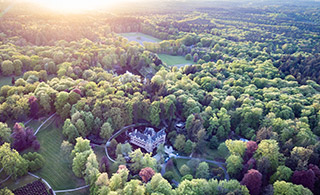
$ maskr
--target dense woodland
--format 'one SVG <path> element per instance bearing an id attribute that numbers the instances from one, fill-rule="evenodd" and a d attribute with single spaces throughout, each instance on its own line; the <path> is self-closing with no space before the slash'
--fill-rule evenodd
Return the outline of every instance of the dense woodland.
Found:
<path id="1" fill-rule="evenodd" d="M 6 175 L 15 179 L 40 169 L 46 161 L 38 152 L 41 147 L 33 130 L 19 122 L 50 115 L 54 113 L 58 116 L 57 125 L 65 138 L 60 148 L 70 157 L 74 174 L 90 185 L 90 194 L 277 194 L 320 194 L 319 144 L 320 128 L 320 3 L 299 1 L 294 4 L 278 3 L 235 4 L 206 2 L 196 3 L 186 2 L 184 7 L 176 6 L 182 2 L 163 2 L 160 9 L 153 4 L 136 4 L 136 9 L 114 9 L 114 13 L 58 14 L 41 8 L 37 14 L 31 11 L 34 5 L 17 4 L 0 17 L 0 82 L 2 77 L 12 77 L 11 85 L 5 85 L 0 88 L 0 166 Z M 118 143 L 115 139 L 111 141 L 109 153 L 117 162 L 111 165 L 105 157 L 99 163 L 90 143 L 109 139 L 113 133 L 125 126 L 139 122 L 146 122 L 159 129 L 165 126 L 167 135 L 166 145 L 170 145 L 182 155 L 202 158 L 203 148 L 208 147 L 226 154 L 226 159 L 217 159 L 226 163 L 227 172 L 230 176 L 229 182 L 211 172 L 206 162 L 191 162 L 181 167 L 180 172 L 183 176 L 178 186 L 173 182 L 171 174 L 160 175 L 160 165 L 165 159 L 157 162 L 150 154 L 135 150 L 128 144 Z M 166 65 L 156 54 L 168 54 L 176 56 L 184 56 L 195 63 L 180 68 Z M 164 40 L 159 42 L 139 44 L 128 40 L 117 33 L 140 32 Z M 184 131 L 175 130 L 175 123 L 180 120 L 186 123 Z M 1 11 L 8 7 L 9 1 L 1 2 Z M 126 163 L 123 154 L 130 156 L 130 163 Z M 0 191 L 10 194 L 10 190 L 5 188 Z M 161 147 L 156 153 L 164 153 Z M 250 140 L 245 143 L 240 138 Z"/>

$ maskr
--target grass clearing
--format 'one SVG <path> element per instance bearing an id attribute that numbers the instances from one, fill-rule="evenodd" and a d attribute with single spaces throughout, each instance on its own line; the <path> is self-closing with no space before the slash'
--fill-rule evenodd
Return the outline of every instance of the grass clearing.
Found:
<path id="1" fill-rule="evenodd" d="M 162 40 L 145 34 L 136 32 L 132 32 L 128 33 L 120 33 L 118 34 L 126 38 L 130 41 L 134 41 L 139 43 L 139 44 L 143 45 L 143 42 L 161 42 Z"/>
<path id="2" fill-rule="evenodd" d="M 37 137 L 41 146 L 39 153 L 42 154 L 46 161 L 44 167 L 40 170 L 34 174 L 45 179 L 51 186 L 55 190 L 60 190 L 76 188 L 85 185 L 84 180 L 76 177 L 72 171 L 71 162 L 66 159 L 60 152 L 60 146 L 63 140 L 62 129 L 56 127 L 54 122 L 47 127 L 42 128 L 37 135 Z"/>
<path id="3" fill-rule="evenodd" d="M 158 54 L 159 58 L 165 63 L 169 66 L 176 66 L 181 67 L 186 65 L 190 65 L 193 64 L 193 61 L 189 60 L 186 60 L 184 56 L 176 56 L 165 54 Z"/>
<path id="4" fill-rule="evenodd" d="M 11 86 L 12 84 L 11 85 L 12 77 L 13 76 L 9 76 L 3 77 L 5 76 L 0 76 L 0 88 L 5 85 L 7 85 Z M 14 76 L 15 80 L 19 80 L 17 79 L 22 78 L 22 76 Z"/>

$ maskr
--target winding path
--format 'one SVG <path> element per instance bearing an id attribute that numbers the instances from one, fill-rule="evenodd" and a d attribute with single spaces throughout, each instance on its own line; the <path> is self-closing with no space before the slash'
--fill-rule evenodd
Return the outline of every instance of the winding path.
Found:
<path id="1" fill-rule="evenodd" d="M 40 177 L 29 172 L 28 173 L 28 174 L 38 179 L 42 179 L 40 180 L 42 181 L 47 185 L 49 189 L 52 189 L 53 193 L 53 195 L 56 195 L 55 191 L 53 189 L 47 181 L 42 178 L 40 178 Z"/>
<path id="2" fill-rule="evenodd" d="M 79 190 L 84 189 L 90 186 L 91 185 L 86 185 L 84 186 L 72 189 L 64 190 L 57 190 L 53 192 L 58 193 L 70 192 Z"/>
<path id="3" fill-rule="evenodd" d="M 55 116 L 56 113 L 53 114 L 44 121 L 37 129 L 34 134 L 35 135 L 36 135 L 43 125 L 54 116 Z"/>

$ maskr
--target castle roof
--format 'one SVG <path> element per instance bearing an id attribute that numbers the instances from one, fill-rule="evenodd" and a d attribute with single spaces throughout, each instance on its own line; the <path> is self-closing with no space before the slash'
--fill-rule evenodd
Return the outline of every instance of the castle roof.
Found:
<path id="1" fill-rule="evenodd" d="M 146 141 L 144 142 L 148 141 L 148 138 L 150 135 L 151 141 L 156 141 L 156 139 L 164 135 L 165 135 L 165 129 L 162 129 L 156 133 L 153 128 L 148 127 L 148 129 L 147 127 L 143 133 L 140 133 L 142 132 L 136 130 L 132 132 L 128 135 L 133 136 L 134 136 L 140 139 L 141 140 Z"/>

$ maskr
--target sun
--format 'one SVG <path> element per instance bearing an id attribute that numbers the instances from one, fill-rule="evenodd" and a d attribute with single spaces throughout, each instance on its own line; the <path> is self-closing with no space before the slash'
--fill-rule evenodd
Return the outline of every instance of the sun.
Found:
<path id="1" fill-rule="evenodd" d="M 68 12 L 74 12 L 90 10 L 99 9 L 109 5 L 112 5 L 118 2 L 120 2 L 116 0 L 30 0 L 32 1 L 49 8 L 57 11 Z"/>

